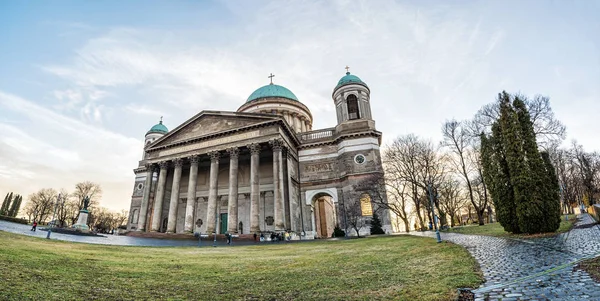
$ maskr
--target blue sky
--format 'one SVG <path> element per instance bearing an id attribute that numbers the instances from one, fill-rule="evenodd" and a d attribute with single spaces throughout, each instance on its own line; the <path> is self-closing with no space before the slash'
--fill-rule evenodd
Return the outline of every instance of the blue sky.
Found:
<path id="1" fill-rule="evenodd" d="M 556 115 L 568 128 L 567 143 L 576 138 L 587 150 L 600 150 L 600 141 L 596 136 L 600 106 L 600 1 L 375 1 L 0 1 L 0 194 L 11 191 L 27 194 L 44 187 L 71 189 L 77 181 L 90 180 L 101 183 L 105 191 L 102 204 L 114 209 L 128 208 L 133 186 L 133 169 L 142 155 L 143 134 L 163 115 L 167 127 L 173 128 L 203 109 L 235 111 L 256 88 L 268 83 L 267 75 L 272 72 L 276 75 L 274 82 L 290 89 L 314 113 L 314 129 L 335 126 L 335 118 L 331 92 L 347 65 L 368 84 L 372 92 L 373 115 L 387 142 L 401 134 L 413 133 L 439 141 L 441 124 L 448 118 L 469 119 L 481 106 L 494 100 L 495 95 L 503 89 L 528 95 L 541 94 L 549 96 Z"/>

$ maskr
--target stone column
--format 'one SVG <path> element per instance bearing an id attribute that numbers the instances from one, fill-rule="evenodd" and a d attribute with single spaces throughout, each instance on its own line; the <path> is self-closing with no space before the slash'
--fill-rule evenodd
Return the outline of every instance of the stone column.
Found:
<path id="1" fill-rule="evenodd" d="M 138 219 L 137 231 L 145 231 L 147 219 L 147 212 L 150 194 L 151 194 L 151 188 L 153 173 L 153 168 L 152 164 L 146 164 L 145 166 L 147 170 L 146 173 L 146 178 L 144 186 L 143 198 L 142 199 L 140 211 Z"/>
<path id="2" fill-rule="evenodd" d="M 287 123 L 291 125 L 290 122 L 289 116 L 290 118 L 290 116 L 288 112 L 287 111 L 283 111 L 283 115 L 284 119 Z"/>
<path id="3" fill-rule="evenodd" d="M 183 164 L 182 159 L 174 159 L 173 162 L 175 167 L 170 200 L 169 209 L 167 228 L 167 233 L 175 233 L 176 229 L 177 214 L 179 195 L 180 183 L 182 171 L 182 166 Z"/>
<path id="4" fill-rule="evenodd" d="M 293 185 L 292 176 L 296 174 L 297 171 L 294 157 L 290 154 L 288 149 L 287 162 L 287 171 L 288 193 L 289 220 L 288 230 L 289 229 L 293 231 L 297 231 L 296 222 L 296 216 L 297 208 L 294 201 L 297 197 L 295 188 Z"/>
<path id="5" fill-rule="evenodd" d="M 193 232 L 194 228 L 194 209 L 196 197 L 196 188 L 198 172 L 198 167 L 199 157 L 196 155 L 190 157 L 190 161 L 191 165 L 190 170 L 187 195 L 187 201 L 186 205 L 185 218 L 184 231 L 189 233 Z"/>
<path id="6" fill-rule="evenodd" d="M 168 162 L 159 162 L 160 170 L 157 188 L 157 193 L 155 197 L 153 216 L 151 231 L 156 232 L 160 230 L 161 223 L 162 217 L 162 207 L 163 205 L 166 182 L 168 171 Z"/>
<path id="7" fill-rule="evenodd" d="M 301 128 L 301 132 L 305 132 L 307 131 L 306 128 L 306 121 L 304 117 L 302 115 L 301 120 L 301 125 L 300 123 Z"/>
<path id="8" fill-rule="evenodd" d="M 238 164 L 239 150 L 237 147 L 233 147 L 233 148 L 226 149 L 230 156 L 229 181 L 228 209 L 228 227 L 227 232 L 232 233 L 237 233 L 238 225 Z"/>
<path id="9" fill-rule="evenodd" d="M 300 132 L 300 125 L 298 117 L 299 116 L 295 113 L 293 113 L 292 116 L 293 124 L 292 126 L 296 132 Z"/>
<path id="10" fill-rule="evenodd" d="M 271 140 L 270 143 L 273 149 L 273 174 L 274 196 L 274 219 L 275 231 L 281 231 L 285 230 L 284 219 L 284 208 L 282 191 L 281 186 L 281 174 L 282 176 L 281 168 L 282 164 L 281 163 L 282 153 L 281 155 L 282 147 L 282 140 Z"/>
<path id="11" fill-rule="evenodd" d="M 218 180 L 219 162 L 220 154 L 217 150 L 209 153 L 211 159 L 209 193 L 206 222 L 207 228 L 207 232 L 208 234 L 212 233 L 216 231 L 216 217 L 218 190 Z"/>
<path id="12" fill-rule="evenodd" d="M 285 202 L 285 197 L 286 193 L 285 193 L 284 170 L 284 163 L 287 165 L 287 164 L 288 163 L 283 161 L 288 159 L 287 158 L 287 154 L 286 150 L 283 146 L 281 152 L 279 152 L 279 185 L 282 197 L 281 198 L 281 206 L 283 215 L 283 219 L 284 229 L 289 229 L 288 220 L 286 217 Z"/>
<path id="13" fill-rule="evenodd" d="M 251 155 L 250 188 L 251 188 L 250 197 L 250 232 L 255 233 L 260 232 L 259 215 L 259 177 L 259 156 L 261 148 L 259 144 L 252 144 L 247 147 L 250 149 Z"/>
<path id="14" fill-rule="evenodd" d="M 266 226 L 267 228 L 266 221 L 266 193 L 267 192 L 263 191 L 259 193 L 260 197 L 259 203 L 260 202 L 259 206 L 262 207 L 263 211 L 262 214 L 262 218 L 260 218 L 260 211 L 259 214 L 259 222 L 262 222 L 262 226 L 263 225 L 261 229 L 262 231 L 266 231 Z"/>

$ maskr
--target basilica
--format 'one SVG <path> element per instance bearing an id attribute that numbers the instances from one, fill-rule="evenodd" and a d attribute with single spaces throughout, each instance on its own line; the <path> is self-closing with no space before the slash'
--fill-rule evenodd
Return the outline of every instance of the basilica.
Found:
<path id="1" fill-rule="evenodd" d="M 313 117 L 308 107 L 293 93 L 285 87 L 271 83 L 254 91 L 236 111 L 202 111 L 171 131 L 160 121 L 146 133 L 142 160 L 134 171 L 135 181 L 127 227 L 131 231 L 178 233 L 222 234 L 227 233 L 240 235 L 289 231 L 294 239 L 331 238 L 336 226 L 352 235 L 369 233 L 369 223 L 374 213 L 378 215 L 386 232 L 392 232 L 389 212 L 377 204 L 387 202 L 383 181 L 372 181 L 384 178 L 380 154 L 381 132 L 377 131 L 371 114 L 370 89 L 359 77 L 347 72 L 333 88 L 331 105 L 336 107 L 337 125 L 331 128 L 313 129 Z"/>

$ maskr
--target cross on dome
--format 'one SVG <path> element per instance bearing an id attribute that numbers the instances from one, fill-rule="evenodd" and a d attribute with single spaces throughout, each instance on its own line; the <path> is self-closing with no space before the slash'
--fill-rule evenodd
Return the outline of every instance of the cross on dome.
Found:
<path id="1" fill-rule="evenodd" d="M 272 86 L 273 82 L 273 77 L 275 77 L 275 74 L 274 76 L 271 72 L 270 75 L 267 77 L 270 78 L 270 83 Z"/>
<path id="2" fill-rule="evenodd" d="M 347 73 L 349 73 L 349 69 L 350 67 L 346 65 L 345 70 L 346 68 Z"/>

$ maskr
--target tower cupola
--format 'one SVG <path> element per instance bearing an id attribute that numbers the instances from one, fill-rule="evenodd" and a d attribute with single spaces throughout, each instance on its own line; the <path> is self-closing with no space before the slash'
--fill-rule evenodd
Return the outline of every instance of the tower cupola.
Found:
<path id="1" fill-rule="evenodd" d="M 338 82 L 333 91 L 332 97 L 336 106 L 338 124 L 354 120 L 371 120 L 370 95 L 370 90 L 366 83 L 357 76 L 350 73 L 349 71 L 349 67 L 346 67 L 347 73 Z"/>

